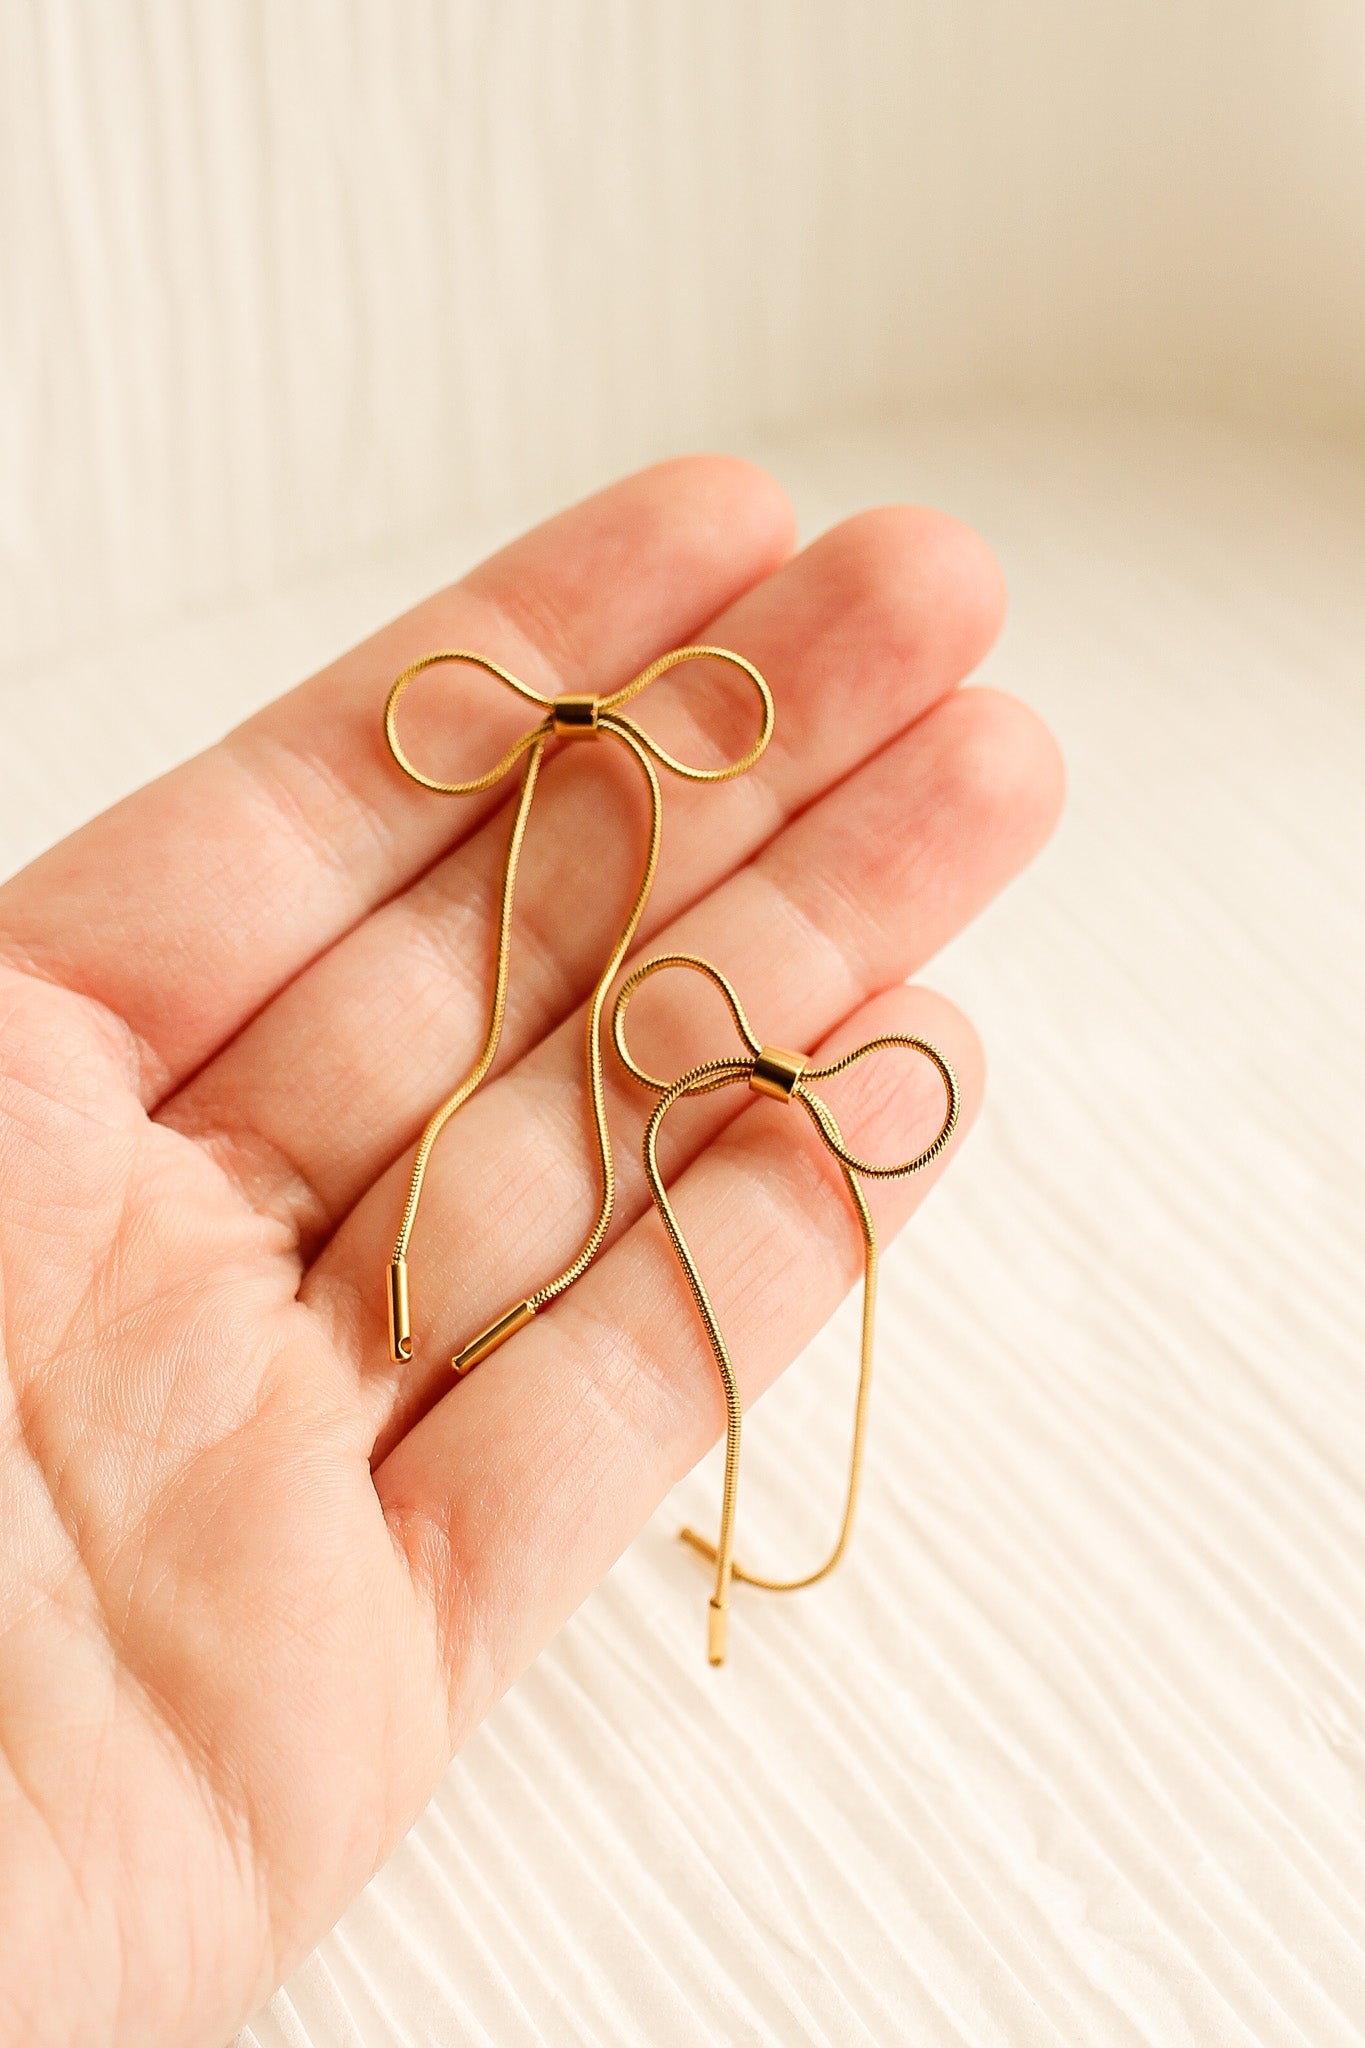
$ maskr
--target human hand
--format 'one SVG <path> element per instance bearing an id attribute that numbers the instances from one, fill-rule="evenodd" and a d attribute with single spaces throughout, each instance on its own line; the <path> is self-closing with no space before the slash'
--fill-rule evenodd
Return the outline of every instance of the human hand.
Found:
<path id="1" fill-rule="evenodd" d="M 1056 748 L 1033 714 L 990 691 L 953 692 L 999 628 L 1002 585 L 984 546 L 949 519 L 902 510 L 864 514 L 789 561 L 790 515 L 772 483 L 744 465 L 709 457 L 656 467 L 553 520 L 32 865 L 0 894 L 0 2043 L 151 2047 L 220 2042 L 335 1919 L 423 1806 L 445 1761 L 722 1427 L 715 1372 L 645 1191 L 636 1138 L 649 1103 L 612 1071 L 620 1192 L 612 1240 L 580 1285 L 454 1389 L 450 1351 L 574 1250 L 596 1200 L 581 1081 L 580 1006 L 633 886 L 641 799 L 613 749 L 577 746 L 548 764 L 529 832 L 513 937 L 512 998 L 497 1069 L 436 1150 L 413 1256 L 415 1358 L 389 1363 L 383 1282 L 416 1132 L 482 1039 L 505 792 L 451 804 L 397 774 L 379 729 L 385 688 L 406 661 L 439 645 L 486 650 L 542 690 L 608 690 L 666 647 L 700 636 L 746 653 L 773 683 L 778 731 L 759 766 L 733 784 L 667 789 L 664 854 L 643 943 L 701 951 L 732 973 L 759 1028 L 804 1049 L 900 1029 L 936 1038 L 958 1068 L 966 1123 L 981 1095 L 981 1063 L 969 1026 L 942 999 L 897 985 L 963 925 L 1039 846 L 1061 799 Z M 663 1162 L 751 1398 L 816 1331 L 856 1274 L 860 1242 L 813 1138 L 726 1093 L 679 1117 Z M 906 1066 L 854 1072 L 836 1106 L 855 1150 L 900 1157 L 942 1103 Z M 489 760 L 508 707 L 468 671 L 442 670 L 412 703 L 413 751 Z M 722 746 L 749 709 L 690 670 L 656 684 L 639 713 L 667 742 L 697 722 Z M 643 1000 L 640 1030 L 660 1071 L 708 1049 L 693 1017 Z M 938 1169 L 868 1192 L 886 1234 L 921 1200 Z"/>

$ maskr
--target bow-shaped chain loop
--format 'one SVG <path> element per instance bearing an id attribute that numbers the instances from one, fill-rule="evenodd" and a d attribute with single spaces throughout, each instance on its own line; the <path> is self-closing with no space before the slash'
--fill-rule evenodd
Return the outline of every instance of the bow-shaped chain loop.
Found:
<path id="1" fill-rule="evenodd" d="M 661 841 L 662 798 L 655 763 L 689 782 L 724 782 L 747 771 L 765 752 L 774 727 L 771 691 L 759 670 L 741 655 L 720 647 L 697 645 L 676 648 L 659 657 L 623 687 L 600 697 L 581 695 L 544 696 L 487 656 L 463 649 L 435 651 L 410 664 L 393 682 L 384 711 L 384 733 L 395 763 L 419 786 L 442 795 L 472 795 L 492 788 L 525 757 L 521 783 L 503 862 L 493 992 L 484 1044 L 471 1070 L 431 1116 L 420 1138 L 388 1276 L 389 1354 L 396 1363 L 412 1358 L 412 1335 L 407 1257 L 431 1152 L 443 1128 L 481 1084 L 494 1061 L 505 1017 L 512 915 L 520 854 L 545 747 L 550 738 L 592 738 L 605 734 L 624 747 L 640 764 L 649 794 L 650 819 L 646 857 L 631 909 L 593 990 L 586 1015 L 586 1057 L 590 1101 L 600 1168 L 600 1200 L 595 1222 L 578 1255 L 562 1273 L 502 1315 L 455 1354 L 451 1364 L 458 1376 L 470 1370 L 581 1276 L 605 1239 L 615 1199 L 615 1175 L 606 1116 L 600 1045 L 600 1020 L 606 993 L 635 934 L 653 883 Z M 485 773 L 462 780 L 442 780 L 420 771 L 405 751 L 396 728 L 399 705 L 410 683 L 424 670 L 445 662 L 477 666 L 544 712 Z M 739 669 L 754 687 L 762 713 L 759 736 L 739 758 L 718 767 L 698 767 L 676 759 L 621 709 L 663 674 L 681 663 L 707 656 Z"/>
<path id="2" fill-rule="evenodd" d="M 720 1533 L 715 1544 L 688 1527 L 680 1537 L 717 1567 L 708 1618 L 708 1654 L 711 1664 L 723 1664 L 727 1647 L 729 1591 L 732 1578 L 772 1591 L 794 1591 L 818 1582 L 835 1569 L 849 1545 L 860 1482 L 873 1358 L 878 1252 L 875 1224 L 857 1176 L 889 1179 L 910 1176 L 934 1160 L 950 1142 L 958 1120 L 960 1100 L 957 1078 L 946 1056 L 929 1040 L 906 1033 L 884 1033 L 825 1065 L 812 1065 L 804 1056 L 758 1041 L 732 984 L 711 963 L 688 953 L 655 956 L 634 971 L 621 987 L 613 1009 L 612 1032 L 617 1053 L 631 1075 L 658 1096 L 644 1133 L 643 1159 L 651 1194 L 690 1288 L 718 1368 L 728 1415 Z M 733 1557 L 743 1413 L 733 1363 L 713 1305 L 660 1177 L 656 1151 L 660 1128 L 676 1102 L 741 1082 L 757 1093 L 784 1102 L 799 1101 L 839 1167 L 860 1224 L 865 1249 L 861 1357 L 845 1503 L 836 1543 L 822 1565 L 798 1578 L 776 1579 L 742 1568 Z M 886 1165 L 867 1160 L 849 1150 L 835 1116 L 811 1084 L 837 1076 L 879 1049 L 902 1046 L 924 1056 L 937 1068 L 946 1092 L 946 1112 L 934 1140 L 910 1159 Z M 631 1055 L 625 1035 L 626 1012 L 637 989 L 654 974 L 676 965 L 705 976 L 723 995 L 745 1050 L 694 1066 L 670 1083 L 644 1070 Z"/>

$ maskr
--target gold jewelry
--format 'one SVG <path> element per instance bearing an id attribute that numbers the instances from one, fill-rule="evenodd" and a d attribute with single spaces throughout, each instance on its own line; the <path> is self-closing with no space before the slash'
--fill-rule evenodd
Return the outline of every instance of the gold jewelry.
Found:
<path id="1" fill-rule="evenodd" d="M 705 959 L 681 952 L 654 957 L 635 970 L 620 989 L 613 1009 L 612 1028 L 616 1050 L 630 1074 L 659 1097 L 644 1132 L 643 1159 L 652 1197 L 690 1287 L 720 1375 L 728 1415 L 720 1535 L 715 1545 L 686 1526 L 680 1538 L 717 1566 L 708 1619 L 708 1657 L 713 1666 L 725 1662 L 731 1578 L 772 1591 L 793 1591 L 815 1583 L 833 1571 L 848 1546 L 858 1494 L 872 1369 L 878 1250 L 875 1225 L 857 1176 L 895 1179 L 918 1172 L 944 1150 L 952 1136 L 959 1116 L 959 1086 L 947 1057 L 927 1039 L 904 1033 L 883 1033 L 826 1065 L 812 1066 L 803 1055 L 758 1042 L 731 982 Z M 742 1413 L 733 1365 L 711 1301 L 662 1182 L 656 1156 L 658 1132 L 671 1108 L 683 1098 L 708 1093 L 743 1080 L 752 1091 L 782 1102 L 799 1102 L 838 1163 L 861 1227 L 865 1247 L 861 1356 L 848 1481 L 841 1525 L 832 1551 L 820 1568 L 794 1579 L 772 1579 L 743 1568 L 733 1560 Z M 811 1085 L 843 1072 L 879 1048 L 904 1046 L 930 1059 L 944 1082 L 948 1108 L 934 1141 L 912 1158 L 892 1165 L 877 1165 L 850 1152 L 832 1113 Z M 630 1054 L 625 1037 L 625 1016 L 634 993 L 651 976 L 672 965 L 692 969 L 709 979 L 723 994 L 746 1052 L 700 1063 L 669 1083 L 644 1071 Z"/>
<path id="2" fill-rule="evenodd" d="M 405 668 L 390 688 L 384 714 L 385 739 L 399 768 L 422 787 L 442 795 L 471 795 L 493 787 L 525 755 L 525 765 L 503 863 L 493 996 L 483 1047 L 472 1069 L 429 1119 L 419 1141 L 406 1203 L 388 1274 L 389 1346 L 394 1363 L 412 1358 L 412 1342 L 407 1255 L 431 1152 L 443 1128 L 483 1082 L 495 1056 L 505 1016 L 512 910 L 520 853 L 545 746 L 549 738 L 592 739 L 605 734 L 623 746 L 640 763 L 650 798 L 650 825 L 644 869 L 628 917 L 595 985 L 588 1005 L 586 1048 L 590 1100 L 599 1157 L 601 1194 L 596 1220 L 576 1258 L 556 1278 L 504 1313 L 453 1356 L 452 1366 L 458 1377 L 470 1370 L 583 1275 L 604 1240 L 614 1204 L 615 1178 L 605 1108 L 599 1029 L 606 993 L 634 936 L 652 886 L 660 849 L 662 800 L 655 763 L 692 782 L 722 782 L 746 772 L 764 753 L 774 726 L 774 707 L 768 686 L 758 669 L 739 654 L 717 646 L 678 647 L 659 657 L 622 688 L 601 697 L 579 694 L 548 698 L 487 657 L 465 649 L 432 652 Z M 475 665 L 544 711 L 544 716 L 517 739 L 487 772 L 465 780 L 445 781 L 425 774 L 408 759 L 397 734 L 397 710 L 409 683 L 426 668 L 451 661 Z M 678 664 L 703 657 L 719 659 L 744 672 L 757 692 L 762 712 L 759 737 L 739 759 L 712 769 L 682 763 L 655 742 L 621 707 Z"/>

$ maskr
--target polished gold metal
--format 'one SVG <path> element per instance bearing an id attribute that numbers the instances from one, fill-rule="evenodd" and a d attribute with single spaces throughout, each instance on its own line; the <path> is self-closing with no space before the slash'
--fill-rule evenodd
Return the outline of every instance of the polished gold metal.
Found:
<path id="1" fill-rule="evenodd" d="M 594 695 L 566 695 L 554 700 L 552 707 L 552 729 L 555 736 L 566 738 L 590 737 L 599 730 L 600 700 Z"/>
<path id="2" fill-rule="evenodd" d="M 462 1377 L 533 1319 L 536 1313 L 535 1305 L 528 1299 L 515 1305 L 466 1344 L 452 1359 L 452 1367 L 457 1377 Z"/>
<path id="3" fill-rule="evenodd" d="M 399 1356 L 398 1347 L 404 1332 L 410 1332 L 410 1310 L 407 1259 L 397 1255 L 390 1262 L 388 1281 L 388 1322 L 390 1354 L 393 1359 Z"/>
<path id="4" fill-rule="evenodd" d="M 614 1204 L 615 1175 L 607 1124 L 600 1043 L 600 1022 L 606 995 L 637 929 L 653 883 L 661 841 L 662 801 L 656 764 L 691 782 L 723 782 L 746 772 L 766 750 L 774 725 L 774 704 L 766 681 L 754 665 L 733 650 L 707 645 L 678 647 L 657 658 L 622 688 L 602 696 L 570 695 L 549 699 L 488 657 L 468 650 L 442 650 L 425 655 L 405 668 L 390 688 L 384 711 L 385 739 L 398 766 L 421 787 L 442 795 L 472 795 L 492 788 L 525 756 L 525 764 L 503 861 L 492 998 L 484 1042 L 472 1069 L 430 1117 L 419 1141 L 389 1272 L 388 1299 L 391 1358 L 397 1363 L 412 1357 L 412 1330 L 407 1258 L 431 1153 L 444 1127 L 483 1082 L 495 1058 L 506 1011 L 512 913 L 520 855 L 546 743 L 553 737 L 584 738 L 608 735 L 636 759 L 645 778 L 650 807 L 646 855 L 632 906 L 593 989 L 586 1013 L 586 1061 L 590 1106 L 599 1163 L 600 1199 L 594 1224 L 572 1263 L 456 1353 L 451 1367 L 463 1375 L 583 1275 L 605 1239 Z M 542 716 L 483 774 L 454 782 L 426 775 L 408 758 L 398 735 L 397 712 L 408 685 L 424 670 L 448 662 L 476 666 L 540 709 Z M 740 758 L 710 769 L 681 762 L 621 710 L 661 675 L 682 663 L 709 657 L 738 668 L 753 686 L 760 704 L 760 732 Z"/>
<path id="5" fill-rule="evenodd" d="M 651 1194 L 688 1283 L 719 1372 L 728 1418 L 719 1538 L 715 1544 L 686 1526 L 680 1538 L 717 1567 L 708 1616 L 708 1661 L 723 1664 L 727 1651 L 729 1598 L 732 1579 L 775 1592 L 795 1591 L 824 1579 L 841 1561 L 850 1540 L 861 1478 L 873 1361 L 879 1247 L 873 1219 L 857 1176 L 900 1178 L 916 1173 L 941 1154 L 953 1136 L 960 1113 L 959 1087 L 951 1063 L 930 1040 L 904 1033 L 883 1033 L 826 1065 L 812 1066 L 801 1055 L 759 1044 L 732 985 L 712 964 L 697 956 L 677 952 L 653 958 L 634 971 L 620 989 L 612 1013 L 612 1033 L 617 1052 L 630 1074 L 659 1097 L 645 1129 L 642 1156 Z M 846 1493 L 838 1536 L 823 1564 L 800 1577 L 781 1579 L 764 1576 L 740 1566 L 733 1557 L 743 1413 L 733 1364 L 711 1300 L 663 1184 L 657 1163 L 657 1134 L 675 1103 L 740 1082 L 779 1101 L 799 1101 L 837 1162 L 859 1222 L 864 1248 L 864 1283 L 860 1365 Z M 946 1112 L 933 1142 L 911 1158 L 888 1166 L 863 1159 L 848 1149 L 835 1116 L 810 1084 L 839 1075 L 878 1049 L 903 1046 L 927 1058 L 937 1069 L 946 1092 Z M 744 1055 L 717 1058 L 695 1066 L 670 1083 L 645 1071 L 630 1054 L 625 1034 L 626 1012 L 637 989 L 656 973 L 678 965 L 704 975 L 723 995 L 745 1049 Z"/>
<path id="6" fill-rule="evenodd" d="M 764 1045 L 756 1057 L 748 1082 L 752 1091 L 782 1102 L 789 1101 L 802 1073 L 809 1064 L 805 1057 L 780 1047 Z"/>

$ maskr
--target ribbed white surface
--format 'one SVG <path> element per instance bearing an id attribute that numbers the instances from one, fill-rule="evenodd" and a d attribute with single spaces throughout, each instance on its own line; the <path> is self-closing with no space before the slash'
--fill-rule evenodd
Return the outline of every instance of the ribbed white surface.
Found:
<path id="1" fill-rule="evenodd" d="M 116 627 L 411 543 L 443 524 L 547 505 L 655 454 L 777 427 L 980 393 L 1168 399 L 1365 422 L 1365 19 L 1359 0 L 1040 0 L 1026 7 L 894 0 L 248 0 L 192 6 L 173 0 L 0 0 L 0 663 L 56 652 Z"/>
<path id="2" fill-rule="evenodd" d="M 888 1263 L 867 1502 L 852 1560 L 830 1584 L 790 1603 L 748 1600 L 725 1672 L 702 1662 L 703 1577 L 671 1538 L 678 1512 L 714 1513 L 716 1473 L 696 1474 L 454 1764 L 426 1817 L 336 1931 L 241 2038 L 240 2048 L 458 2048 L 467 2043 L 724 2044 L 1266 2044 L 1337 2048 L 1365 2035 L 1365 1403 L 1362 1399 L 1362 982 L 1365 472 L 1320 446 L 1146 425 L 1102 428 L 1003 420 L 777 450 L 810 527 L 871 498 L 928 497 L 978 520 L 1005 557 L 1015 616 L 988 674 L 1041 704 L 1064 737 L 1073 779 L 1068 822 L 1038 869 L 933 969 L 984 1030 L 993 1069 L 987 1113 L 958 1165 Z M 8 859 L 180 751 L 429 583 L 439 563 L 425 555 L 41 676 L 35 697 L 0 686 L 0 719 L 19 747 L 0 759 L 0 830 Z M 757 1411 L 745 1461 L 746 1527 L 781 1556 L 810 1547 L 809 1498 L 834 1501 L 855 1334 L 848 1315 Z M 79 744 L 58 777 L 38 732 L 41 717 Z"/>

